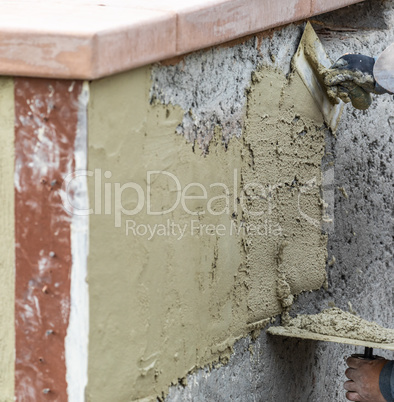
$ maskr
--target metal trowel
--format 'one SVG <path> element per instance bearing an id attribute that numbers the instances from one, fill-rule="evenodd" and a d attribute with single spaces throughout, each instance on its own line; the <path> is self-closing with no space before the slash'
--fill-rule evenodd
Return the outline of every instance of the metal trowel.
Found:
<path id="1" fill-rule="evenodd" d="M 364 355 L 353 355 L 357 357 L 371 360 L 377 357 L 373 355 L 373 348 L 389 350 L 394 351 L 394 343 L 379 343 L 343 337 L 320 334 L 312 332 L 307 330 L 301 329 L 297 329 L 292 326 L 291 330 L 285 327 L 279 326 L 277 327 L 271 327 L 267 329 L 267 333 L 273 335 L 277 335 L 285 337 L 294 337 L 294 338 L 311 340 L 320 341 L 325 341 L 364 347 L 365 349 Z"/>
<path id="2" fill-rule="evenodd" d="M 343 109 L 344 103 L 341 101 L 336 101 L 330 98 L 327 93 L 327 89 L 323 81 L 323 74 L 325 70 L 329 68 L 332 64 L 310 22 L 307 22 L 306 26 L 298 48 L 292 60 L 292 68 L 298 73 L 319 107 L 323 115 L 326 124 L 335 132 L 339 122 Z"/>

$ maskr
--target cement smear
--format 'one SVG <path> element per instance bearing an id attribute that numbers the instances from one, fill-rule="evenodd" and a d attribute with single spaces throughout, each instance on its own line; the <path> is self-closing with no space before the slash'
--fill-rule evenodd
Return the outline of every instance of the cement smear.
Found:
<path id="1" fill-rule="evenodd" d="M 289 309 L 293 300 L 293 295 L 303 291 L 320 288 L 325 279 L 326 238 L 321 232 L 321 220 L 323 209 L 320 191 L 322 181 L 321 160 L 324 153 L 324 141 L 323 118 L 307 89 L 298 75 L 292 75 L 288 81 L 282 73 L 263 68 L 254 73 L 248 97 L 244 136 L 244 167 L 242 171 L 242 182 L 252 184 L 248 190 L 248 208 L 243 217 L 249 225 L 261 226 L 264 221 L 268 221 L 272 229 L 269 236 L 261 238 L 248 234 L 245 239 L 248 293 L 249 321 L 260 320 Z"/>
<path id="2" fill-rule="evenodd" d="M 222 127 L 216 126 L 205 157 L 175 131 L 185 115 L 180 107 L 149 101 L 150 68 L 143 68 L 91 83 L 89 111 L 89 170 L 97 172 L 89 180 L 89 198 L 94 212 L 90 217 L 90 251 L 88 263 L 90 298 L 90 319 L 88 400 L 100 401 L 137 399 L 163 394 L 170 384 L 177 384 L 188 372 L 216 361 L 227 363 L 235 340 L 265 326 L 269 318 L 291 307 L 293 294 L 319 288 L 325 280 L 326 238 L 320 228 L 323 206 L 320 196 L 321 178 L 321 161 L 324 151 L 324 130 L 322 116 L 298 75 L 287 79 L 283 73 L 262 66 L 253 75 L 247 94 L 242 141 L 235 137 L 224 147 Z M 184 199 L 175 206 L 180 187 L 185 194 L 194 198 Z M 119 188 L 125 185 L 119 205 Z"/>
<path id="3" fill-rule="evenodd" d="M 0 247 L 0 361 L 0 401 L 2 402 L 14 400 L 14 380 L 15 346 L 14 306 L 15 300 L 14 294 L 15 288 L 15 272 L 14 197 L 14 87 L 12 78 L 0 78 L 0 140 L 1 144 L 0 151 L 0 198 L 1 202 L 0 217 L 1 236 Z"/>
<path id="4" fill-rule="evenodd" d="M 351 313 L 342 310 L 338 308 L 332 308 L 315 315 L 299 315 L 291 320 L 288 324 L 287 329 L 291 331 L 291 328 L 302 329 L 318 334 L 368 341 L 379 343 L 394 343 L 394 329 L 390 329 L 384 328 L 373 322 L 367 321 Z"/>

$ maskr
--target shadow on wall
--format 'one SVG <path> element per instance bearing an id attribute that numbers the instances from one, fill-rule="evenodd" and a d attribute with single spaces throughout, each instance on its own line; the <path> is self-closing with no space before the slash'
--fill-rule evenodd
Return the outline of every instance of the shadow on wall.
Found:
<path id="1" fill-rule="evenodd" d="M 388 4 L 387 0 L 367 0 L 342 9 L 341 9 L 314 17 L 313 19 L 321 23 L 321 28 L 318 24 L 315 28 L 319 35 L 327 35 L 330 31 L 330 27 L 333 28 L 331 32 L 341 34 L 355 30 L 359 33 L 363 30 L 383 30 L 390 29 L 386 21 L 385 4 Z M 323 33 L 325 29 L 327 33 Z"/>

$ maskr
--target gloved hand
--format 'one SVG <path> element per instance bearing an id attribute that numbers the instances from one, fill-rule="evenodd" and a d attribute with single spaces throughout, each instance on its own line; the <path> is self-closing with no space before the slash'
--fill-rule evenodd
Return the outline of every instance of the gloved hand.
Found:
<path id="1" fill-rule="evenodd" d="M 347 54 L 338 59 L 326 72 L 324 76 L 324 82 L 328 89 L 328 95 L 332 100 L 339 98 L 346 103 L 351 102 L 356 109 L 365 110 L 371 105 L 372 101 L 371 93 L 379 94 L 387 92 L 377 84 L 373 76 L 373 68 L 376 60 L 372 57 L 356 54 Z"/>

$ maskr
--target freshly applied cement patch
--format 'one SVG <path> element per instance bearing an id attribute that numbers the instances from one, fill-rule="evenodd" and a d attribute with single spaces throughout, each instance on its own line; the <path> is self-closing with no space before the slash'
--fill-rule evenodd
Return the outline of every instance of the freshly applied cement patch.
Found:
<path id="1" fill-rule="evenodd" d="M 323 119 L 307 90 L 297 75 L 287 80 L 284 74 L 264 67 L 254 74 L 249 90 L 242 139 L 233 138 L 225 147 L 222 142 L 223 131 L 218 125 L 205 157 L 181 136 L 174 134 L 184 115 L 182 108 L 149 101 L 149 90 L 151 85 L 149 68 L 143 68 L 91 83 L 90 89 L 89 120 L 89 170 L 94 173 L 89 179 L 89 197 L 93 213 L 90 217 L 90 251 L 88 264 L 90 297 L 89 381 L 87 392 L 88 399 L 98 401 L 138 399 L 160 395 L 192 370 L 219 360 L 226 363 L 235 340 L 265 326 L 269 318 L 291 307 L 293 294 L 319 288 L 325 280 L 326 238 L 321 233 L 322 202 L 320 198 L 321 176 L 320 164 L 324 149 Z"/>
<path id="2" fill-rule="evenodd" d="M 248 321 L 255 321 L 269 317 L 289 308 L 292 303 L 292 295 L 306 290 L 319 289 L 325 280 L 326 238 L 321 232 L 322 201 L 320 197 L 320 190 L 322 181 L 321 168 L 321 160 L 324 153 L 324 142 L 323 119 L 311 96 L 298 75 L 294 75 L 288 80 L 280 73 L 267 69 L 262 69 L 253 74 L 252 83 L 248 96 L 244 135 L 245 152 L 242 176 L 244 185 L 251 183 L 248 211 L 244 213 L 244 219 L 250 224 L 258 227 L 267 222 L 272 229 L 271 235 L 264 238 L 257 238 L 247 234 L 245 241 L 247 246 L 246 261 L 248 272 Z M 264 211 L 263 215 L 255 211 Z"/>

